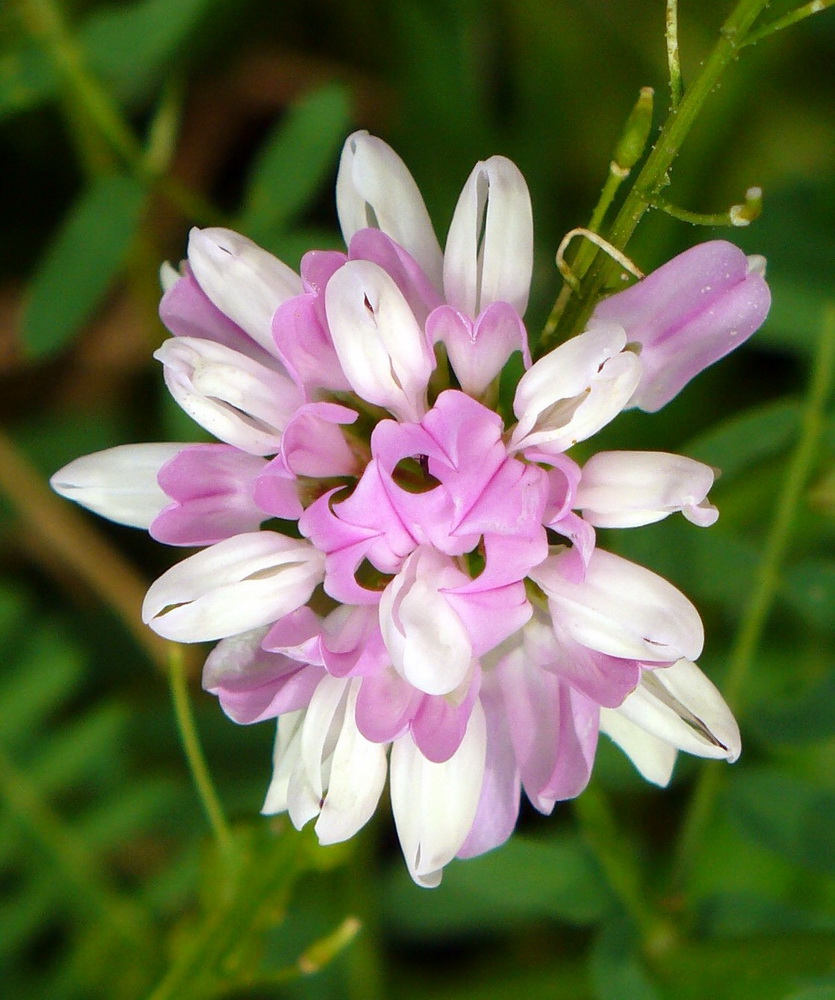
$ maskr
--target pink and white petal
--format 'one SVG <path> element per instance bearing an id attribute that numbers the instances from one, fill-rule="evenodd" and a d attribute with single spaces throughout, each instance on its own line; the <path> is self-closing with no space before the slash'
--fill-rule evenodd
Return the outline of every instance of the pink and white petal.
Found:
<path id="1" fill-rule="evenodd" d="M 423 695 L 411 721 L 411 734 L 418 748 L 429 761 L 441 763 L 449 759 L 457 750 L 462 742 L 473 707 L 478 697 L 481 684 L 481 669 L 475 661 L 471 673 L 462 683 L 458 690 L 446 696 Z"/>
<path id="2" fill-rule="evenodd" d="M 597 453 L 585 463 L 575 499 L 575 506 L 583 511 L 584 518 L 597 527 L 629 527 L 652 523 L 676 511 L 690 512 L 701 524 L 712 523 L 718 515 L 714 508 L 701 507 L 714 481 L 715 473 L 709 466 L 683 456 L 661 452 L 615 451 Z M 693 514 L 693 508 L 699 508 L 699 513 Z"/>
<path id="3" fill-rule="evenodd" d="M 293 475 L 320 478 L 345 475 L 358 475 L 357 461 L 339 426 L 353 424 L 358 418 L 357 412 L 345 406 L 327 402 L 306 403 L 299 408 L 289 421 L 282 436 L 280 456 L 285 468 Z"/>
<path id="4" fill-rule="evenodd" d="M 289 786 L 294 774 L 299 772 L 301 765 L 301 734 L 305 713 L 304 709 L 284 714 L 278 721 L 273 753 L 273 773 L 261 811 L 262 815 L 274 815 L 289 810 Z M 313 810 L 301 824 L 296 824 L 298 829 L 318 812 L 318 802 L 313 801 Z"/>
<path id="5" fill-rule="evenodd" d="M 640 685 L 621 705 L 619 711 L 638 726 L 675 747 L 698 756 L 735 761 L 742 750 L 738 726 L 730 710 L 718 690 L 697 666 L 687 659 L 682 659 L 668 667 L 645 671 Z"/>
<path id="6" fill-rule="evenodd" d="M 251 454 L 263 455 L 278 451 L 282 431 L 302 400 L 299 390 L 286 375 L 268 368 L 239 353 L 213 341 L 180 337 L 166 340 L 153 356 L 163 363 L 166 385 L 178 404 L 197 422 L 216 437 Z"/>
<path id="7" fill-rule="evenodd" d="M 396 827 L 409 872 L 417 884 L 427 887 L 437 886 L 441 880 L 443 868 L 460 850 L 473 824 L 481 794 L 486 755 L 486 728 L 484 711 L 479 701 L 475 703 L 463 741 L 454 755 L 443 763 L 431 763 L 420 752 L 409 735 L 398 738 L 392 746 L 390 762 L 391 798 Z"/>
<path id="8" fill-rule="evenodd" d="M 544 591 L 552 603 L 552 617 L 557 618 L 570 637 L 589 648 L 615 657 L 645 661 L 651 663 L 672 662 L 682 657 L 695 658 L 701 653 L 704 637 L 703 627 L 697 611 L 688 599 L 667 581 L 647 569 L 598 548 L 591 556 L 584 582 L 571 583 L 560 570 L 561 555 L 552 556 L 531 571 L 530 576 Z"/>
<path id="9" fill-rule="evenodd" d="M 423 693 L 439 695 L 448 694 L 460 686 L 471 668 L 473 656 L 472 644 L 465 625 L 441 592 L 442 588 L 460 583 L 464 574 L 454 566 L 451 560 L 432 549 L 423 547 L 416 550 L 405 562 L 402 570 L 386 588 L 381 596 L 379 610 L 381 631 L 395 670 Z"/>
<path id="10" fill-rule="evenodd" d="M 613 708 L 621 705 L 624 700 L 639 684 L 642 674 L 642 668 L 636 660 L 619 658 L 601 653 L 582 645 L 573 639 L 561 618 L 558 609 L 553 609 L 551 625 L 556 639 L 555 658 L 546 667 L 587 697 L 602 706 Z"/>
<path id="11" fill-rule="evenodd" d="M 498 690 L 482 689 L 480 697 L 486 720 L 486 759 L 481 794 L 473 824 L 457 855 L 460 858 L 470 858 L 484 853 L 504 843 L 510 836 L 515 828 L 520 805 L 521 781 L 502 699 Z"/>
<path id="12" fill-rule="evenodd" d="M 338 216 L 346 245 L 350 244 L 355 233 L 368 227 L 378 228 L 393 239 L 413 257 L 438 290 L 442 288 L 442 253 L 418 187 L 402 160 L 384 141 L 362 130 L 349 135 L 343 148 L 336 184 L 336 199 Z"/>
<path id="13" fill-rule="evenodd" d="M 161 576 L 147 591 L 142 611 L 142 620 L 163 637 L 183 642 L 205 641 L 222 638 L 265 625 L 280 618 L 304 604 L 323 577 L 324 556 L 308 544 L 273 532 L 259 531 L 224 540 L 180 562 Z"/>
<path id="14" fill-rule="evenodd" d="M 356 704 L 356 722 L 361 733 L 368 739 L 377 743 L 391 742 L 406 733 L 411 719 L 421 703 L 422 696 L 419 692 L 392 669 L 388 668 L 380 673 L 363 677 Z"/>
<path id="15" fill-rule="evenodd" d="M 214 305 L 197 282 L 190 268 L 186 263 L 184 275 L 177 275 L 172 284 L 166 289 L 159 306 L 160 319 L 173 335 L 214 341 L 245 355 L 267 366 L 279 367 L 274 351 L 268 352 Z"/>
<path id="16" fill-rule="evenodd" d="M 522 377 L 517 387 L 513 408 L 518 421 L 510 442 L 511 450 L 534 448 L 549 451 L 561 451 L 592 435 L 621 411 L 631 397 L 640 378 L 640 362 L 635 354 L 622 351 L 626 344 L 626 336 L 621 326 L 601 325 L 567 341 L 535 363 Z"/>
<path id="17" fill-rule="evenodd" d="M 275 347 L 272 335 L 272 317 L 280 304 L 302 292 L 300 279 L 289 267 L 245 237 L 228 229 L 217 228 L 195 229 L 190 232 L 188 251 L 189 263 L 197 281 L 212 303 L 269 353 L 275 355 Z"/>
<path id="18" fill-rule="evenodd" d="M 423 331 L 394 281 L 377 265 L 368 260 L 348 261 L 331 279 L 325 291 L 326 312 L 335 350 L 344 373 L 352 387 L 363 399 L 386 408 L 403 420 L 419 420 L 426 408 L 425 394 L 429 378 L 434 367 L 434 358 Z"/>
<path id="19" fill-rule="evenodd" d="M 320 844 L 327 845 L 347 840 L 363 827 L 373 814 L 385 784 L 387 772 L 386 745 L 368 741 L 358 729 L 355 720 L 355 707 L 360 680 L 354 680 L 346 687 L 344 712 L 328 765 L 327 790 L 315 828 Z"/>
<path id="20" fill-rule="evenodd" d="M 533 262 L 533 228 L 531 202 L 526 183 L 519 169 L 506 157 L 495 156 L 476 164 L 461 193 L 451 222 L 444 255 L 444 289 L 447 302 L 473 318 L 495 302 L 507 302 L 520 314 L 524 313 L 528 300 Z"/>
<path id="21" fill-rule="evenodd" d="M 78 458 L 69 463 L 50 478 L 51 488 L 60 495 L 76 502 L 98 514 L 118 523 L 146 529 L 171 501 L 156 479 L 161 468 L 190 445 L 180 443 L 145 443 L 119 446 Z"/>
<path id="22" fill-rule="evenodd" d="M 630 759 L 638 771 L 647 781 L 665 788 L 671 779 L 678 751 L 668 742 L 648 732 L 628 719 L 619 710 L 600 708 L 600 731 L 608 736 Z"/>
<path id="23" fill-rule="evenodd" d="M 204 665 L 202 684 L 205 690 L 217 696 L 224 712 L 232 719 L 241 724 L 250 724 L 307 707 L 311 697 L 323 674 L 322 667 L 302 664 L 286 656 L 265 651 L 260 645 L 267 629 L 261 628 L 222 640 L 213 649 Z"/>
<path id="24" fill-rule="evenodd" d="M 276 310 L 272 319 L 272 332 L 276 350 L 282 362 L 297 385 L 304 390 L 306 398 L 314 397 L 319 388 L 342 392 L 351 388 L 342 370 L 325 322 L 322 290 L 320 294 L 309 293 L 295 297 L 281 304 Z"/>
<path id="25" fill-rule="evenodd" d="M 153 521 L 148 530 L 152 538 L 164 544 L 190 547 L 211 545 L 239 534 L 255 532 L 268 515 L 251 498 L 242 493 L 230 493 L 202 497 L 169 504 Z"/>
<path id="26" fill-rule="evenodd" d="M 471 396 L 477 397 L 485 393 L 514 351 L 520 351 L 528 366 L 530 361 L 526 330 L 519 315 L 513 307 L 504 302 L 496 302 L 489 306 L 473 321 L 450 305 L 442 305 L 431 313 L 426 323 L 426 334 L 433 343 L 442 342 L 446 347 L 449 359 L 462 390 Z"/>
<path id="27" fill-rule="evenodd" d="M 349 258 L 353 260 L 369 260 L 381 267 L 396 283 L 421 327 L 425 324 L 429 313 L 443 302 L 440 294 L 413 257 L 388 235 L 378 229 L 366 228 L 358 231 L 351 239 L 349 247 Z"/>

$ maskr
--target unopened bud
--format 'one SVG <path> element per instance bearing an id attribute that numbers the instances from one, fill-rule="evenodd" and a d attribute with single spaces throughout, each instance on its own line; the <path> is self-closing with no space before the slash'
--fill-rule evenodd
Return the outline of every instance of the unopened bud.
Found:
<path id="1" fill-rule="evenodd" d="M 620 171 L 628 171 L 639 161 L 644 152 L 651 128 L 653 115 L 653 102 L 654 90 L 650 87 L 643 87 L 640 92 L 639 97 L 626 122 L 623 133 L 616 148 L 612 165 Z"/>

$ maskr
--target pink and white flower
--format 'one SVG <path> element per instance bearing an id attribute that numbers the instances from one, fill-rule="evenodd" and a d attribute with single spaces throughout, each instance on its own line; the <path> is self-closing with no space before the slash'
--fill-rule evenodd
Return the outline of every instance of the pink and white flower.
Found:
<path id="1" fill-rule="evenodd" d="M 159 634 L 182 643 L 219 639 L 204 668 L 204 685 L 239 724 L 278 718 L 273 775 L 263 812 L 286 812 L 298 828 L 312 820 L 323 844 L 347 839 L 369 821 L 389 775 L 395 823 L 410 873 L 420 885 L 437 885 L 449 860 L 481 854 L 508 839 L 523 793 L 541 813 L 581 793 L 590 776 L 600 731 L 610 734 L 650 782 L 667 783 L 677 750 L 733 761 L 739 753 L 739 732 L 719 693 L 695 665 L 703 644 L 702 623 L 693 605 L 666 580 L 596 546 L 595 528 L 637 527 L 679 512 L 696 525 L 709 526 L 718 514 L 707 499 L 715 471 L 688 458 L 657 452 L 600 452 L 580 465 L 566 453 L 632 404 L 655 410 L 763 321 L 769 294 L 760 274 L 733 246 L 717 242 L 694 248 L 631 288 L 599 304 L 586 330 L 532 364 L 524 323 L 533 261 L 532 213 L 527 188 L 516 166 L 501 156 L 477 164 L 463 188 L 442 252 L 417 187 L 400 158 L 383 141 L 358 131 L 345 144 L 337 184 L 337 208 L 348 252 L 310 252 L 296 274 L 245 238 L 224 230 L 193 231 L 183 268 L 165 270 L 161 314 L 173 335 L 156 353 L 173 397 L 220 443 L 130 445 L 78 459 L 52 477 L 53 488 L 108 518 L 143 528 L 167 544 L 204 547 L 169 570 L 148 590 L 142 617 Z M 500 371 L 517 350 L 526 366 L 513 398 L 510 427 L 493 407 Z M 272 518 L 296 521 L 299 538 L 268 530 Z"/>

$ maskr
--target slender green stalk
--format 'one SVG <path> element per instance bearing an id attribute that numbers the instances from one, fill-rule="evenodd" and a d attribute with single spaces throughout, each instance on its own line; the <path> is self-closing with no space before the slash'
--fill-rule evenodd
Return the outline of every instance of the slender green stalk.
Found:
<path id="1" fill-rule="evenodd" d="M 749 30 L 770 0 L 740 0 L 720 29 L 720 36 L 698 75 L 686 91 L 678 107 L 671 112 L 661 130 L 657 140 L 616 218 L 607 237 L 610 243 L 620 250 L 624 249 L 644 214 L 669 180 L 669 171 L 703 106 L 731 62 L 737 57 L 747 38 Z M 573 269 L 576 277 L 583 279 L 581 293 L 572 298 L 563 311 L 558 330 L 541 338 L 539 356 L 550 350 L 557 341 L 560 333 L 567 335 L 582 328 L 611 272 L 611 261 L 598 252 L 585 273 L 575 264 Z"/>
<path id="2" fill-rule="evenodd" d="M 835 305 L 830 305 L 825 314 L 822 333 L 806 400 L 799 439 L 788 467 L 750 597 L 744 611 L 730 657 L 724 696 L 732 709 L 738 709 L 757 648 L 780 584 L 781 567 L 789 547 L 792 528 L 807 484 L 814 467 L 815 459 L 825 424 L 825 408 L 833 378 L 835 363 Z M 673 888 L 679 888 L 690 871 L 709 822 L 724 773 L 716 765 L 703 768 L 685 816 L 674 857 Z"/>
<path id="3" fill-rule="evenodd" d="M 675 113 L 681 100 L 683 87 L 679 53 L 678 34 L 678 0 L 667 0 L 666 7 L 666 39 L 669 80 L 671 99 L 671 110 Z"/>
<path id="4" fill-rule="evenodd" d="M 206 762 L 197 732 L 188 693 L 186 669 L 181 647 L 174 643 L 169 643 L 169 674 L 172 697 L 180 737 L 198 795 L 215 838 L 222 853 L 229 858 L 234 846 L 231 831 L 225 817 Z"/>
<path id="5" fill-rule="evenodd" d="M 188 217 L 207 225 L 221 225 L 225 220 L 220 212 L 170 175 L 157 173 L 155 156 L 147 157 L 138 139 L 107 91 L 86 66 L 84 54 L 67 25 L 60 4 L 52 0 L 20 0 L 22 13 L 31 35 L 51 58 L 63 82 L 70 107 L 86 116 L 85 132 L 90 132 L 90 125 L 134 175 L 146 185 L 153 185 Z M 88 135 L 87 144 L 92 140 Z"/>
<path id="6" fill-rule="evenodd" d="M 661 953 L 675 941 L 674 929 L 655 909 L 644 893 L 642 876 L 635 858 L 622 837 L 605 794 L 592 785 L 573 801 L 572 806 L 584 837 L 594 852 L 611 889 L 632 919 L 641 935 L 645 951 L 654 954 Z"/>
<path id="7" fill-rule="evenodd" d="M 811 0 L 811 1 L 764 26 L 760 29 L 750 34 L 743 44 L 751 45 L 810 16 L 823 11 L 835 4 L 835 0 Z"/>

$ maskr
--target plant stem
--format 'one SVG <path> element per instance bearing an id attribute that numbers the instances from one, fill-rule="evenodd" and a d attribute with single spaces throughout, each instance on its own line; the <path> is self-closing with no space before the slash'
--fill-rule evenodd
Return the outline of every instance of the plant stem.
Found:
<path id="1" fill-rule="evenodd" d="M 83 52 L 70 31 L 59 4 L 52 0 L 21 0 L 22 12 L 30 32 L 51 58 L 64 84 L 71 106 L 85 114 L 89 123 L 137 179 L 149 186 L 153 185 L 187 217 L 204 225 L 222 225 L 225 221 L 221 213 L 197 194 L 171 176 L 155 171 L 155 156 L 147 157 L 138 139 L 105 89 L 86 66 Z"/>
<path id="2" fill-rule="evenodd" d="M 825 425 L 825 408 L 835 369 L 835 303 L 825 311 L 822 332 L 806 399 L 798 441 L 788 467 L 751 594 L 744 611 L 730 657 L 724 696 L 733 710 L 740 708 L 744 688 L 761 637 L 780 584 L 781 566 L 788 550 L 792 529 L 804 491 L 813 470 L 817 451 Z M 693 866 L 695 856 L 703 840 L 723 778 L 723 772 L 719 767 L 707 765 L 702 771 L 685 816 L 674 857 L 673 888 L 680 888 Z"/>
<path id="3" fill-rule="evenodd" d="M 195 787 L 219 848 L 224 856 L 229 857 L 233 849 L 233 838 L 212 780 L 199 739 L 189 698 L 187 683 L 187 673 L 181 647 L 175 643 L 169 643 L 169 674 L 172 697 L 179 733 Z"/>
<path id="4" fill-rule="evenodd" d="M 750 34 L 744 44 L 749 45 L 754 44 L 771 35 L 830 7 L 835 4 L 835 0 L 811 0 L 811 1 L 764 26 L 760 29 Z"/>
<path id="5" fill-rule="evenodd" d="M 604 873 L 609 886 L 634 922 L 641 935 L 645 949 L 654 955 L 666 949 L 674 940 L 674 930 L 656 911 L 643 892 L 641 872 L 632 852 L 622 838 L 607 798 L 599 789 L 593 785 L 588 787 L 571 803 L 585 839 L 593 850 Z"/>
<path id="6" fill-rule="evenodd" d="M 770 0 L 741 0 L 720 28 L 720 36 L 699 74 L 686 91 L 678 107 L 673 109 L 662 128 L 655 144 L 612 225 L 607 241 L 620 250 L 624 249 L 646 211 L 668 181 L 670 169 L 703 106 L 725 70 L 744 45 L 751 27 Z M 611 262 L 604 254 L 596 253 L 587 269 L 573 267 L 576 277 L 583 279 L 581 292 L 568 303 L 562 314 L 559 333 L 570 335 L 582 328 L 611 272 Z M 539 354 L 549 351 L 559 339 L 554 336 L 543 337 Z"/>

